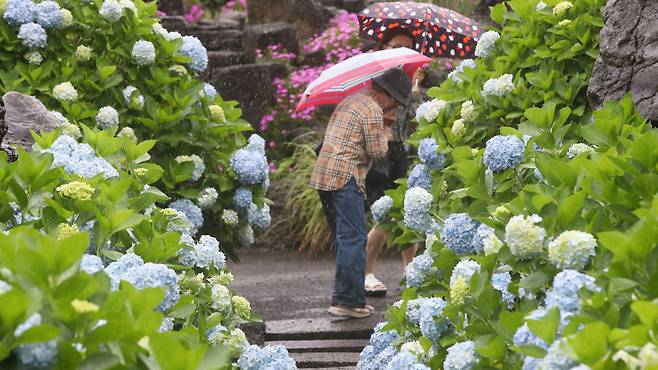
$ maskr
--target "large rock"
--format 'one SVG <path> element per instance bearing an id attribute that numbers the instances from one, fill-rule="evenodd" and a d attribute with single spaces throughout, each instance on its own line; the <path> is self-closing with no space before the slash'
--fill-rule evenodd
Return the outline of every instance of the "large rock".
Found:
<path id="1" fill-rule="evenodd" d="M 5 116 L 5 109 L 0 101 L 0 152 L 5 152 L 8 156 L 8 160 L 11 162 L 16 161 L 17 157 L 15 149 L 5 144 L 3 140 L 7 132 L 7 125 L 4 118 Z"/>
<path id="2" fill-rule="evenodd" d="M 30 132 L 31 129 L 37 133 L 51 131 L 58 127 L 58 121 L 42 103 L 36 98 L 15 92 L 9 92 L 3 96 L 2 100 L 6 111 L 4 118 L 8 129 L 4 139 L 5 144 L 19 145 L 27 149 L 31 148 L 34 140 Z"/>
<path id="3" fill-rule="evenodd" d="M 289 24 L 284 22 L 277 22 L 273 23 L 269 23 L 246 26 L 244 32 L 244 47 L 247 55 L 254 56 L 257 49 L 264 49 L 269 45 L 281 44 L 287 51 L 297 54 L 299 50 L 297 35 L 295 28 Z"/>
<path id="4" fill-rule="evenodd" d="M 158 9 L 168 15 L 180 15 L 184 14 L 184 7 L 183 0 L 157 0 L 158 4 Z"/>
<path id="5" fill-rule="evenodd" d="M 605 25 L 600 33 L 600 54 L 595 64 L 588 90 L 588 97 L 593 108 L 599 107 L 604 101 L 621 99 L 630 91 L 637 109 L 646 119 L 658 124 L 658 3 L 654 0 L 609 0 L 604 10 Z"/>
<path id="6" fill-rule="evenodd" d="M 305 39 L 323 30 L 329 19 L 323 11 L 323 8 L 317 0 L 248 0 L 248 7 L 249 11 L 248 20 L 248 24 L 257 24 L 279 22 L 285 22 L 293 24 L 298 34 L 298 39 Z"/>
<path id="7" fill-rule="evenodd" d="M 274 102 L 274 94 L 275 90 L 272 81 L 272 75 L 271 71 L 272 67 L 268 65 L 249 64 L 247 65 L 238 65 L 229 67 L 217 68 L 209 71 L 205 79 L 216 87 L 219 94 L 226 100 L 236 100 L 240 103 L 240 107 L 243 111 L 244 118 L 253 124 L 257 124 L 266 111 Z"/>

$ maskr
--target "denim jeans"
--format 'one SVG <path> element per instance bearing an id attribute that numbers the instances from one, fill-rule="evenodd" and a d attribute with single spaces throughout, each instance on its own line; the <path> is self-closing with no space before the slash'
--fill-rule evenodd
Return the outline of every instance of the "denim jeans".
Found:
<path id="1" fill-rule="evenodd" d="M 365 203 L 364 196 L 358 187 L 353 177 L 343 188 L 333 191 L 319 191 L 325 215 L 329 224 L 333 238 L 336 244 L 336 264 L 334 290 L 332 297 L 332 305 L 343 305 L 355 307 L 365 307 L 365 291 L 364 287 L 367 234 L 367 228 L 365 216 Z"/>

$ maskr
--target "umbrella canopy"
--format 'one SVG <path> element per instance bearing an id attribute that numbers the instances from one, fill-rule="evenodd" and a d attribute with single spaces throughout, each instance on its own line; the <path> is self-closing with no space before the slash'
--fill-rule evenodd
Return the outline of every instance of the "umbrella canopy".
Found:
<path id="1" fill-rule="evenodd" d="M 414 40 L 414 49 L 427 56 L 436 57 L 473 58 L 476 44 L 483 31 L 477 22 L 457 12 L 428 3 L 404 2 L 388 2 L 384 3 L 376 3 L 363 10 L 359 15 L 360 33 L 371 40 L 379 41 L 386 33 L 399 29 L 408 30 Z"/>
<path id="2" fill-rule="evenodd" d="M 400 67 L 411 76 L 420 67 L 430 62 L 431 59 L 413 50 L 406 48 L 398 48 L 360 54 L 342 61 L 326 70 L 315 80 L 308 85 L 301 100 L 296 109 L 297 112 L 313 106 L 339 103 L 348 95 L 370 84 L 372 79 L 381 75 L 388 69 Z"/>

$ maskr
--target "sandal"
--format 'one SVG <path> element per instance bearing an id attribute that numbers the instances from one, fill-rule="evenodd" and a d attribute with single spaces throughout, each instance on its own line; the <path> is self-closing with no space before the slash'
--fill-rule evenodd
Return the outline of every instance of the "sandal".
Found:
<path id="1" fill-rule="evenodd" d="M 376 278 L 374 274 L 368 274 L 365 278 L 365 290 L 366 296 L 377 297 L 382 297 L 386 295 L 387 289 L 385 285 L 380 281 Z"/>
<path id="2" fill-rule="evenodd" d="M 328 310 L 329 313 L 335 316 L 344 317 L 361 318 L 365 318 L 371 316 L 371 312 L 368 308 L 345 307 L 331 306 Z"/>

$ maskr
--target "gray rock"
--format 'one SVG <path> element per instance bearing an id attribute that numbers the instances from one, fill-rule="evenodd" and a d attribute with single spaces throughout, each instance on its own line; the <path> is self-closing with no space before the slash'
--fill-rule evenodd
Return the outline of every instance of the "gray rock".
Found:
<path id="1" fill-rule="evenodd" d="M 240 103 L 240 107 L 243 111 L 243 117 L 253 124 L 257 124 L 264 113 L 274 102 L 274 86 L 272 82 L 271 66 L 267 65 L 253 64 L 246 65 L 237 65 L 229 67 L 217 68 L 209 71 L 205 79 L 216 87 L 219 94 L 226 100 L 236 100 Z"/>
<path id="2" fill-rule="evenodd" d="M 264 49 L 269 45 L 280 44 L 288 51 L 297 54 L 299 51 L 297 33 L 294 27 L 284 22 L 276 22 L 274 23 L 269 23 L 246 26 L 244 32 L 244 45 L 247 55 L 255 55 L 256 49 Z"/>
<path id="3" fill-rule="evenodd" d="M 366 1 L 364 0 L 336 0 L 334 6 L 338 7 L 338 8 L 346 10 L 349 12 L 355 12 L 357 13 L 366 8 Z"/>
<path id="4" fill-rule="evenodd" d="M 8 131 L 4 138 L 5 144 L 19 145 L 27 149 L 31 148 L 34 141 L 29 130 L 39 133 L 53 130 L 58 127 L 58 121 L 42 103 L 36 98 L 15 92 L 9 92 L 3 96 L 2 100 L 6 111 L 4 116 Z"/>
<path id="5" fill-rule="evenodd" d="M 600 33 L 600 54 L 595 64 L 588 88 L 588 99 L 593 107 L 598 108 L 604 101 L 621 99 L 630 91 L 637 109 L 642 116 L 658 124 L 658 3 L 653 0 L 609 0 L 604 10 L 604 16 L 605 24 Z"/>
<path id="6" fill-rule="evenodd" d="M 294 25 L 299 39 L 304 39 L 309 37 L 322 30 L 329 20 L 324 12 L 321 4 L 316 0 L 248 0 L 249 17 L 248 24 L 257 24 L 279 22 L 286 22 Z"/>
<path id="7" fill-rule="evenodd" d="M 17 154 L 15 149 L 9 146 L 2 142 L 7 132 L 7 125 L 4 118 L 5 116 L 5 111 L 4 107 L 0 101 L 0 151 L 4 151 L 8 156 L 9 163 L 17 160 Z"/>
<path id="8" fill-rule="evenodd" d="M 184 14 L 184 7 L 183 0 L 158 0 L 158 9 L 168 15 L 180 15 Z"/>

